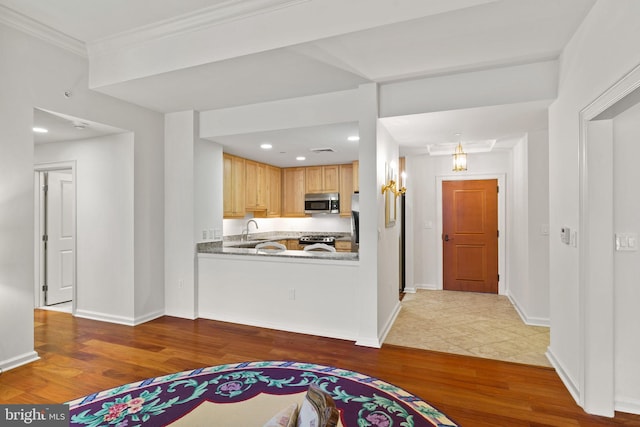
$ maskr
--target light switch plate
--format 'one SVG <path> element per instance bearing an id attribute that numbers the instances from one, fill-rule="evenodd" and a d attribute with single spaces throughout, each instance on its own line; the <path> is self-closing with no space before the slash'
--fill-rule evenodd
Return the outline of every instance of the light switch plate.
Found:
<path id="1" fill-rule="evenodd" d="M 638 251 L 638 237 L 637 233 L 615 233 L 615 251 Z"/>

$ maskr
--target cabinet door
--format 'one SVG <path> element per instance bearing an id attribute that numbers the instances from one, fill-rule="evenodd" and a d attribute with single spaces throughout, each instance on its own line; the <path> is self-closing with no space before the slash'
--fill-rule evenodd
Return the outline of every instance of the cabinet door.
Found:
<path id="1" fill-rule="evenodd" d="M 258 163 L 256 167 L 256 209 L 261 210 L 266 210 L 267 208 L 267 165 L 262 163 Z"/>
<path id="2" fill-rule="evenodd" d="M 246 181 L 245 200 L 245 210 L 255 210 L 257 206 L 258 193 L 257 184 L 257 162 L 245 160 L 245 177 Z"/>
<path id="3" fill-rule="evenodd" d="M 284 168 L 282 174 L 282 189 L 283 193 L 282 196 L 283 200 L 282 207 L 282 216 L 289 217 L 298 217 L 305 216 L 304 211 L 305 179 L 305 168 Z"/>
<path id="4" fill-rule="evenodd" d="M 351 164 L 353 165 L 353 191 L 358 193 L 359 189 L 359 161 L 355 161 Z"/>
<path id="5" fill-rule="evenodd" d="M 351 197 L 353 193 L 353 166 L 350 164 L 339 165 L 340 173 L 340 186 L 339 190 L 340 196 L 340 216 L 347 217 L 351 217 Z"/>
<path id="6" fill-rule="evenodd" d="M 322 169 L 323 181 L 322 192 L 327 193 L 335 193 L 339 192 L 340 188 L 340 181 L 339 165 L 331 165 L 329 166 L 323 166 Z"/>
<path id="7" fill-rule="evenodd" d="M 267 205 L 267 216 L 272 217 L 279 217 L 281 214 L 281 169 L 273 166 L 268 165 L 266 169 L 267 173 L 267 192 L 268 196 Z"/>
<path id="8" fill-rule="evenodd" d="M 323 170 L 322 166 L 313 166 L 311 167 L 305 167 L 305 185 L 306 193 L 323 193 Z"/>
<path id="9" fill-rule="evenodd" d="M 348 241 L 337 240 L 335 243 L 335 247 L 337 252 L 351 252 L 351 243 L 352 242 Z"/>
<path id="10" fill-rule="evenodd" d="M 245 178 L 244 159 L 229 155 L 223 153 L 223 214 L 225 218 L 244 217 L 245 213 Z"/>
<path id="11" fill-rule="evenodd" d="M 234 217 L 244 217 L 245 213 L 245 162 L 243 158 L 236 157 L 232 157 L 232 188 L 231 192 L 232 198 L 232 213 Z"/>

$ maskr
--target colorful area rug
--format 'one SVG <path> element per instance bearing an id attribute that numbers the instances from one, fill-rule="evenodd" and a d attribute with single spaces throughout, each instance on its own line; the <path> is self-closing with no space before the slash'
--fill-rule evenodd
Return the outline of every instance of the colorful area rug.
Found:
<path id="1" fill-rule="evenodd" d="M 338 368 L 306 363 L 278 361 L 266 361 L 222 365 L 182 372 L 145 380 L 92 394 L 70 402 L 70 426 L 105 426 L 130 427 L 142 425 L 153 426 L 231 426 L 238 427 L 263 426 L 278 412 L 293 402 L 301 403 L 310 384 L 316 384 L 333 398 L 340 415 L 339 425 L 349 427 L 379 426 L 384 427 L 400 426 L 405 427 L 418 426 L 457 427 L 447 416 L 419 398 L 391 384 L 359 373 Z"/>

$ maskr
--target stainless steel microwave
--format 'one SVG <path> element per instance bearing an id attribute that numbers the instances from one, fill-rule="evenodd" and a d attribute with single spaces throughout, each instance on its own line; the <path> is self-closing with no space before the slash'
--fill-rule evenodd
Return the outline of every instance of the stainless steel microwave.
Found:
<path id="1" fill-rule="evenodd" d="M 340 213 L 339 200 L 339 193 L 307 193 L 305 196 L 305 214 L 324 213 L 333 213 L 337 214 Z"/>

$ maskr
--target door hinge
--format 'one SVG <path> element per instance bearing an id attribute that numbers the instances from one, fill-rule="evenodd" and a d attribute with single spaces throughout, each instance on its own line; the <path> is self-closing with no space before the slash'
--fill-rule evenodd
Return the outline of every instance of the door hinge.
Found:
<path id="1" fill-rule="evenodd" d="M 47 285 L 43 285 L 42 287 L 42 291 L 46 292 L 47 290 L 48 292 L 48 287 Z"/>
<path id="2" fill-rule="evenodd" d="M 499 186 L 497 186 L 497 193 L 499 193 Z"/>
<path id="3" fill-rule="evenodd" d="M 499 283 L 500 280 L 500 275 L 498 273 L 497 277 Z"/>
<path id="4" fill-rule="evenodd" d="M 497 230 L 497 236 L 499 239 L 499 230 Z"/>
<path id="5" fill-rule="evenodd" d="M 44 193 L 48 192 L 48 184 L 44 184 L 42 187 L 43 192 L 46 192 Z"/>
<path id="6" fill-rule="evenodd" d="M 43 235 L 42 237 L 42 241 L 45 242 L 49 241 L 48 240 L 48 235 Z"/>

